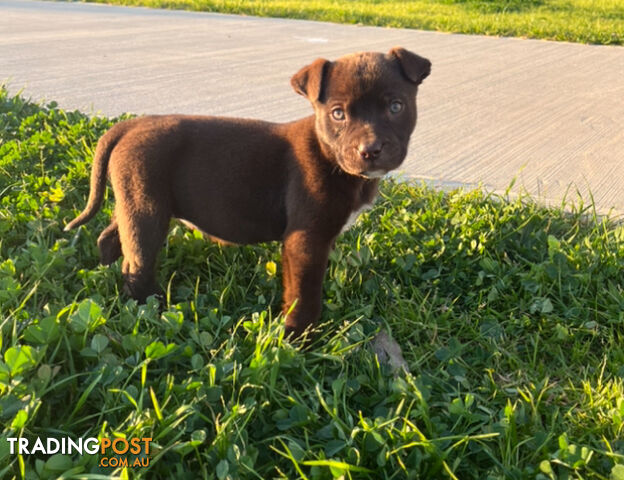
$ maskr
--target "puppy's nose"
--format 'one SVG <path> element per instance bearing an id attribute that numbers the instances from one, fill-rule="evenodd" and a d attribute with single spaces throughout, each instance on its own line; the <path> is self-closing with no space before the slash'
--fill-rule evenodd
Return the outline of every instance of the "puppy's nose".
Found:
<path id="1" fill-rule="evenodd" d="M 363 142 L 358 145 L 357 149 L 362 159 L 367 160 L 373 160 L 380 156 L 383 146 L 383 144 L 379 141 L 375 141 L 373 142 L 369 142 L 367 143 Z"/>

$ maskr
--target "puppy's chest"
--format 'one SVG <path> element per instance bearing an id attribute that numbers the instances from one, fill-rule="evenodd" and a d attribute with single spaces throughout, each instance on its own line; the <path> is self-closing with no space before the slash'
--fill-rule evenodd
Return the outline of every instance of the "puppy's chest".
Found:
<path id="1" fill-rule="evenodd" d="M 368 199 L 364 202 L 359 204 L 350 214 L 342 228 L 340 233 L 343 233 L 351 228 L 356 222 L 359 216 L 364 212 L 372 208 L 375 200 L 376 196 L 372 197 L 374 198 Z"/>
<path id="2" fill-rule="evenodd" d="M 370 209 L 372 207 L 372 203 L 370 204 L 365 204 L 361 206 L 356 210 L 352 211 L 343 227 L 342 228 L 340 233 L 343 233 L 351 228 L 356 222 L 359 215 L 365 211 Z"/>
<path id="3" fill-rule="evenodd" d="M 358 197 L 355 202 L 355 205 L 348 217 L 340 232 L 341 233 L 345 232 L 354 225 L 361 213 L 372 208 L 373 205 L 378 193 L 377 186 L 377 181 L 365 185 L 359 193 Z"/>

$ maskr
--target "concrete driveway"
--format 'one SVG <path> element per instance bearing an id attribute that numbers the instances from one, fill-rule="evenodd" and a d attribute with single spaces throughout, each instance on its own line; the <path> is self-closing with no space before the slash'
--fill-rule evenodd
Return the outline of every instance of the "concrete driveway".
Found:
<path id="1" fill-rule="evenodd" d="M 57 101 L 64 108 L 115 116 L 123 112 L 146 113 L 195 113 L 253 117 L 282 122 L 312 113 L 308 103 L 290 89 L 289 79 L 299 68 L 318 57 L 332 59 L 349 52 L 364 50 L 386 51 L 397 44 L 429 58 L 433 63 L 432 75 L 422 84 L 419 95 L 419 122 L 402 173 L 446 186 L 480 184 L 493 191 L 503 191 L 516 177 L 516 191 L 521 188 L 549 203 L 575 199 L 577 189 L 587 200 L 591 191 L 600 211 L 624 212 L 624 47 L 593 46 L 520 39 L 445 34 L 433 32 L 330 24 L 315 22 L 108 6 L 91 4 L 21 0 L 0 0 L 0 76 L 14 93 L 22 89 L 27 97 Z"/>

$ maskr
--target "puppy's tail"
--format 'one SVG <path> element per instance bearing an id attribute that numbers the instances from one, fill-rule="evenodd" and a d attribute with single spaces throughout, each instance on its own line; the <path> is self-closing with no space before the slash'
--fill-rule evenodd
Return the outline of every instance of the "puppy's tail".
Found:
<path id="1" fill-rule="evenodd" d="M 73 220 L 65 226 L 64 231 L 68 231 L 84 224 L 90 220 L 98 211 L 102 203 L 106 186 L 107 173 L 110 156 L 114 148 L 126 131 L 121 124 L 117 124 L 106 133 L 98 142 L 92 166 L 90 181 L 90 191 L 87 204 L 82 212 Z"/>

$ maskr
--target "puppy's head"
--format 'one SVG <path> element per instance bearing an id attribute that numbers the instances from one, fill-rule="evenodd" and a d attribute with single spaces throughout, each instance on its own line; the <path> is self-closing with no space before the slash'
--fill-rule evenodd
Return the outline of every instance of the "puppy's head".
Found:
<path id="1" fill-rule="evenodd" d="M 430 73 L 431 64 L 428 60 L 402 48 L 393 48 L 386 54 L 365 52 L 346 56 L 332 62 L 322 59 L 318 59 L 292 76 L 291 83 L 296 92 L 308 98 L 314 108 L 316 116 L 316 130 L 319 138 L 331 152 L 342 170 L 350 174 L 370 178 L 377 178 L 398 167 L 406 156 L 409 138 L 416 124 L 417 112 L 415 100 L 418 86 Z"/>

